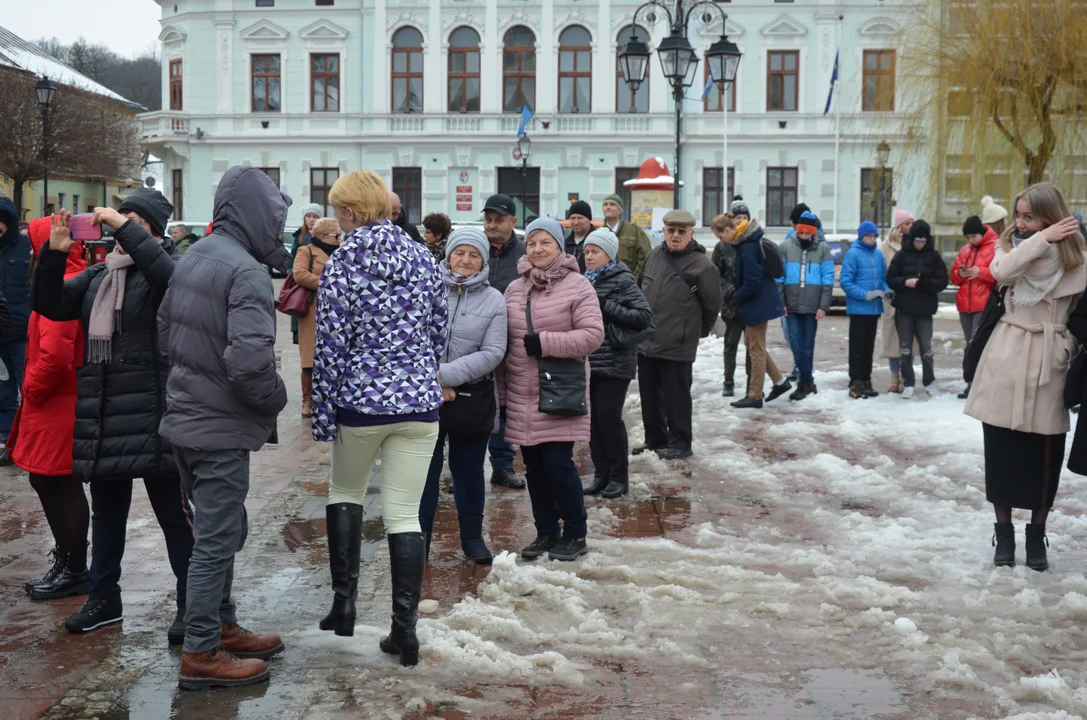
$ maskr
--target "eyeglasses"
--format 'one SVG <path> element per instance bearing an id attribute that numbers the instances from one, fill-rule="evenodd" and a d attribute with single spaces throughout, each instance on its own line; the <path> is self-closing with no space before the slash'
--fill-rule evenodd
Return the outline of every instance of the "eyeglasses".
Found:
<path id="1" fill-rule="evenodd" d="M 683 225 L 685 226 L 665 226 L 664 231 L 667 234 L 685 234 L 691 227 Z"/>

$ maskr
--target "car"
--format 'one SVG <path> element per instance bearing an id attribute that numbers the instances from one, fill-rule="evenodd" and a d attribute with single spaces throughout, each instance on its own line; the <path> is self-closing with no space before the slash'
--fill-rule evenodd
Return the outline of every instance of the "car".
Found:
<path id="1" fill-rule="evenodd" d="M 181 225 L 188 228 L 190 232 L 200 238 L 204 237 L 210 221 L 198 220 L 192 221 L 172 221 L 167 223 L 166 230 L 167 237 L 172 236 L 172 232 L 175 227 Z"/>
<path id="2" fill-rule="evenodd" d="M 853 235 L 840 233 L 836 234 L 823 234 L 828 245 L 834 264 L 835 277 L 832 298 L 831 307 L 846 307 L 846 296 L 840 285 L 840 276 L 845 256 L 855 239 Z"/>

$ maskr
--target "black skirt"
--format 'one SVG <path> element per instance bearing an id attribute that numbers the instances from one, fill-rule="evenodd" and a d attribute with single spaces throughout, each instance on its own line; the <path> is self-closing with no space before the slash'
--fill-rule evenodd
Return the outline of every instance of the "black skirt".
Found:
<path id="1" fill-rule="evenodd" d="M 1033 510 L 1048 509 L 1052 507 L 1057 490 L 1064 459 L 1066 434 L 1045 435 L 1016 431 L 983 423 L 985 463 L 986 499 L 994 505 Z"/>

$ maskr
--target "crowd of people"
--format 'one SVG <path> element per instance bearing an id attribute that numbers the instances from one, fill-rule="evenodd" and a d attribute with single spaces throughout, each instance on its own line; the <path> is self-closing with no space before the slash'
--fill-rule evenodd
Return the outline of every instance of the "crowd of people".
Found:
<path id="1" fill-rule="evenodd" d="M 277 440 L 276 422 L 288 399 L 275 359 L 276 307 L 291 314 L 301 367 L 301 416 L 311 421 L 314 441 L 333 443 L 326 512 L 332 603 L 319 628 L 344 636 L 354 635 L 365 496 L 376 458 L 382 461 L 381 507 L 390 556 L 392 623 L 379 647 L 407 666 L 420 661 L 416 624 L 444 469 L 448 463 L 463 555 L 471 562 L 488 565 L 494 557 L 484 538 L 487 458 L 494 486 L 528 490 L 536 536 L 519 550 L 521 557 L 573 561 L 588 552 L 585 496 L 618 499 L 629 492 L 628 458 L 650 452 L 667 461 L 693 456 L 693 366 L 701 342 L 724 320 L 724 396 L 734 397 L 739 342 L 746 345 L 746 391 L 731 407 L 751 410 L 786 395 L 799 402 L 815 394 L 814 358 L 818 326 L 830 310 L 836 269 L 818 217 L 803 203 L 791 212 L 792 231 L 780 246 L 770 240 L 741 198 L 711 223 L 719 242 L 711 254 L 694 239 L 695 216 L 680 208 L 664 214 L 660 244 L 622 218 L 622 198 L 605 198 L 600 228 L 587 201 L 572 203 L 568 228 L 553 218 L 535 218 L 518 237 L 515 201 L 498 193 L 485 202 L 482 226 L 453 227 L 446 215 L 428 214 L 420 237 L 378 174 L 363 170 L 341 176 L 328 193 L 334 217 L 309 204 L 291 251 L 281 241 L 290 199 L 259 169 L 239 166 L 229 169 L 217 187 L 212 225 L 181 254 L 188 228 L 167 236 L 172 204 L 156 190 L 138 189 L 116 209 L 97 208 L 92 222 L 112 228 L 116 246 L 104 262 L 90 266 L 64 209 L 19 233 L 14 205 L 0 198 L 0 356 L 0 431 L 6 443 L 3 457 L 29 473 L 56 542 L 53 568 L 25 588 L 35 601 L 87 594 L 85 605 L 64 623 L 75 634 L 122 622 L 120 578 L 134 479 L 143 479 L 176 577 L 177 613 L 166 635 L 183 650 L 179 684 L 188 689 L 244 685 L 268 678 L 267 660 L 284 649 L 280 636 L 241 628 L 232 595 L 234 557 L 246 542 L 250 454 Z M 932 331 L 940 292 L 954 282 L 963 331 L 978 363 L 963 394 L 967 413 L 984 423 L 986 497 L 995 506 L 995 563 L 1014 564 L 1013 508 L 1028 509 L 1027 566 L 1046 569 L 1045 521 L 1054 501 L 1070 423 L 1067 409 L 1087 391 L 1087 367 L 1069 371 L 1080 343 L 1087 342 L 1087 280 L 1083 232 L 1053 185 L 1035 185 L 1015 198 L 1013 221 L 991 200 L 962 226 L 965 243 L 949 272 L 928 223 L 900 209 L 885 243 L 876 225 L 864 221 L 842 263 L 840 279 L 849 317 L 849 398 L 874 398 L 872 371 L 880 329 L 895 394 L 915 394 L 914 347 L 921 356 L 923 390 L 934 385 Z M 767 348 L 768 327 L 782 320 L 795 365 L 795 380 L 781 370 Z M 645 441 L 631 449 L 623 412 L 630 384 L 637 377 Z M 588 443 L 595 473 L 584 486 L 572 455 L 575 443 Z M 1087 473 L 1087 429 L 1077 430 L 1069 468 Z M 290 275 L 277 304 L 268 267 Z M 526 477 L 513 472 L 518 447 Z"/>

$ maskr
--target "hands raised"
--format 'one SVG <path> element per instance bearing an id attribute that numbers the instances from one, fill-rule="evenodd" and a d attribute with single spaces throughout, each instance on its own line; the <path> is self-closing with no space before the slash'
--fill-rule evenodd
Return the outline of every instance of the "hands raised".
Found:
<path id="1" fill-rule="evenodd" d="M 1042 230 L 1041 235 L 1050 243 L 1060 242 L 1071 236 L 1078 230 L 1079 224 L 1077 220 L 1073 217 L 1068 217 Z"/>
<path id="2" fill-rule="evenodd" d="M 50 219 L 50 225 L 51 229 L 49 241 L 49 249 L 68 253 L 76 243 L 71 237 L 69 226 L 70 219 L 72 214 L 66 210 L 62 209 L 59 213 L 52 215 Z"/>

